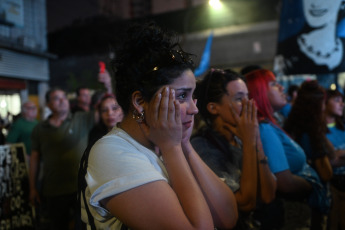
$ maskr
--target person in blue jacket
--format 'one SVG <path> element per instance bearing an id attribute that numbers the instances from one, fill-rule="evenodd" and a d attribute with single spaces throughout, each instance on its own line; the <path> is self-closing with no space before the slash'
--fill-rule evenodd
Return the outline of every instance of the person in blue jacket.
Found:
<path id="1" fill-rule="evenodd" d="M 311 208 L 311 229 L 319 229 L 321 225 L 320 222 L 320 213 L 328 213 L 330 202 L 330 197 L 327 190 L 316 172 L 307 162 L 306 156 L 304 151 L 299 144 L 290 137 L 277 123 L 273 116 L 274 112 L 279 111 L 287 102 L 283 87 L 276 81 L 275 75 L 271 71 L 264 69 L 260 69 L 249 72 L 245 75 L 249 92 L 249 97 L 254 99 L 257 103 L 259 124 L 260 133 L 264 151 L 268 158 L 268 162 L 271 170 L 277 178 L 277 191 L 285 198 L 301 200 L 308 199 L 308 203 Z"/>

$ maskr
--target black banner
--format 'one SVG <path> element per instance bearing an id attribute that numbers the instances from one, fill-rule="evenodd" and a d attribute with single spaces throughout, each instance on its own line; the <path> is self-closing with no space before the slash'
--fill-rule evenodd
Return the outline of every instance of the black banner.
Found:
<path id="1" fill-rule="evenodd" d="M 26 156 L 24 144 L 20 143 L 21 144 L 13 144 L 0 146 L 0 230 L 27 229 L 34 229 L 33 216 L 33 212 L 31 207 L 29 204 L 29 187 L 28 170 L 26 160 Z"/>
<path id="2" fill-rule="evenodd" d="M 341 0 L 328 1 L 322 0 L 282 0 L 282 5 L 280 19 L 279 36 L 278 40 L 277 55 L 275 61 L 275 69 L 279 70 L 287 75 L 302 74 L 323 74 L 345 72 L 345 59 L 344 55 L 345 51 L 345 3 Z"/>

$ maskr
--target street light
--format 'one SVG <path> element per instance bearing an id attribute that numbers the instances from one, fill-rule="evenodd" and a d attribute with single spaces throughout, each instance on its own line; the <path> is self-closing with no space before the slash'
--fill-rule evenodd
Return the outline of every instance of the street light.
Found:
<path id="1" fill-rule="evenodd" d="M 219 1 L 221 0 L 209 0 L 209 4 L 212 8 L 216 9 L 220 9 L 222 6 L 221 2 Z"/>
<path id="2" fill-rule="evenodd" d="M 204 6 L 198 8 L 198 9 L 192 7 L 188 7 L 186 8 L 184 17 L 183 22 L 183 33 L 186 34 L 193 31 L 189 29 L 196 27 L 203 27 L 208 26 L 208 28 L 213 28 L 214 26 L 213 25 L 218 23 L 218 21 L 222 20 L 224 15 L 228 15 L 228 12 L 224 4 L 219 0 L 209 0 L 207 6 L 206 2 L 202 5 Z M 190 20 L 191 17 L 196 20 Z"/>

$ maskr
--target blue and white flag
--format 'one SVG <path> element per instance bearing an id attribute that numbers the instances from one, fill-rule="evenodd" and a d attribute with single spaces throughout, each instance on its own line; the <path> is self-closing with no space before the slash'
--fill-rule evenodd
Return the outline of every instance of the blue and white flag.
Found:
<path id="1" fill-rule="evenodd" d="M 194 74 L 197 77 L 201 75 L 209 69 L 210 63 L 211 49 L 213 37 L 213 33 L 212 31 L 208 38 L 206 43 L 204 51 L 202 56 L 201 59 L 199 66 L 195 69 Z"/>

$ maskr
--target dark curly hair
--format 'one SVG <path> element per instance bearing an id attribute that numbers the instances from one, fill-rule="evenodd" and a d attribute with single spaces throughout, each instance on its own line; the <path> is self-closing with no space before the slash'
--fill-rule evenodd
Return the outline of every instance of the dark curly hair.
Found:
<path id="1" fill-rule="evenodd" d="M 332 147 L 327 140 L 326 134 L 327 130 L 326 122 L 324 118 L 323 111 L 323 107 L 326 96 L 324 88 L 318 84 L 317 80 L 312 80 L 303 82 L 298 91 L 298 95 L 289 115 L 284 124 L 284 130 L 290 134 L 297 142 L 299 142 L 303 134 L 307 134 L 309 137 L 312 150 L 315 156 L 321 156 L 326 155 L 331 156 L 333 153 Z"/>
<path id="2" fill-rule="evenodd" d="M 130 106 L 131 96 L 134 91 L 139 91 L 142 93 L 144 100 L 149 101 L 160 87 L 171 83 L 182 74 L 185 70 L 189 69 L 194 70 L 194 65 L 190 54 L 183 51 L 178 42 L 178 38 L 175 33 L 166 31 L 159 27 L 153 22 L 148 22 L 143 24 L 134 24 L 127 30 L 127 37 L 121 47 L 116 53 L 116 57 L 111 63 L 113 69 L 115 73 L 115 89 L 117 101 L 123 109 L 124 113 L 128 113 Z"/>
<path id="3" fill-rule="evenodd" d="M 230 69 L 224 69 L 226 70 L 218 69 L 211 69 L 205 76 L 202 80 L 198 80 L 197 83 L 196 89 L 194 93 L 195 98 L 198 99 L 197 107 L 202 118 L 203 118 L 207 125 L 211 125 L 212 121 L 213 121 L 214 117 L 207 109 L 207 104 L 210 102 L 214 102 L 219 103 L 223 95 L 227 93 L 226 87 L 229 82 L 239 79 L 245 81 L 242 75 Z"/>

